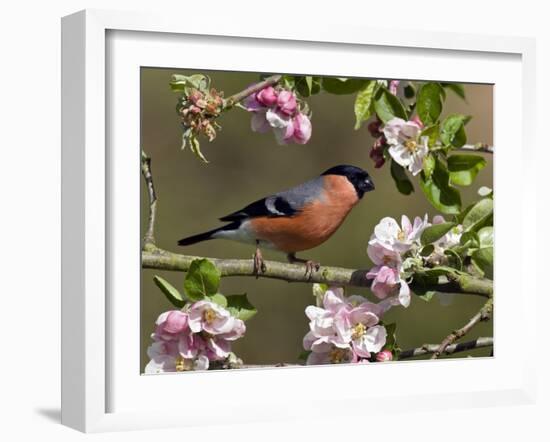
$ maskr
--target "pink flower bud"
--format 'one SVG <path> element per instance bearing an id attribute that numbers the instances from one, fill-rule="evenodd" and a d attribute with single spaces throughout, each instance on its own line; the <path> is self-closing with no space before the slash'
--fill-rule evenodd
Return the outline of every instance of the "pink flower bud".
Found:
<path id="1" fill-rule="evenodd" d="M 394 80 L 390 81 L 388 89 L 390 90 L 388 91 L 394 95 L 398 94 L 397 93 L 397 90 L 400 82 L 399 80 Z"/>
<path id="2" fill-rule="evenodd" d="M 266 106 L 272 106 L 276 104 L 277 102 L 278 95 L 274 88 L 270 86 L 269 86 L 259 91 L 256 95 L 256 99 L 261 103 Z"/>
<path id="3" fill-rule="evenodd" d="M 293 118 L 293 128 L 294 126 L 293 135 L 294 141 L 299 144 L 306 144 L 309 140 L 311 136 L 312 131 L 312 127 L 310 119 L 305 114 L 299 113 Z"/>
<path id="4" fill-rule="evenodd" d="M 281 112 L 287 115 L 292 115 L 295 113 L 297 106 L 296 98 L 294 94 L 289 91 L 284 90 L 279 93 L 277 100 L 277 106 Z"/>
<path id="5" fill-rule="evenodd" d="M 425 128 L 424 127 L 424 125 L 420 119 L 418 115 L 414 115 L 409 121 L 415 124 L 421 129 Z"/>
<path id="6" fill-rule="evenodd" d="M 392 352 L 388 350 L 384 350 L 376 354 L 376 361 L 379 362 L 384 362 L 391 361 L 393 358 Z"/>
<path id="7" fill-rule="evenodd" d="M 381 134 L 381 130 L 380 130 L 382 123 L 379 119 L 377 119 L 368 124 L 367 128 L 372 137 L 377 137 Z"/>

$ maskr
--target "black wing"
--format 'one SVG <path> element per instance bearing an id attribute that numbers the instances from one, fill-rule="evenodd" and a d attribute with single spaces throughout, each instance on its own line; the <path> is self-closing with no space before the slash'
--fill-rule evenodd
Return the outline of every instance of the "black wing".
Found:
<path id="1" fill-rule="evenodd" d="M 238 221 L 249 218 L 266 216 L 273 217 L 293 216 L 299 212 L 298 208 L 293 207 L 287 199 L 279 195 L 274 195 L 254 202 L 242 209 L 219 219 L 222 221 Z"/>

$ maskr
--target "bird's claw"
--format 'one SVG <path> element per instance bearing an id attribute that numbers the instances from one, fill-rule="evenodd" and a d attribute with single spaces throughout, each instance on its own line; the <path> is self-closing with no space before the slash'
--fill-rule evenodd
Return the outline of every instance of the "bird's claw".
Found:
<path id="1" fill-rule="evenodd" d="M 260 250 L 258 248 L 253 256 L 254 266 L 254 274 L 256 277 L 256 279 L 258 279 L 260 275 L 260 273 L 265 273 L 267 269 Z"/>
<path id="2" fill-rule="evenodd" d="M 316 272 L 319 271 L 320 267 L 320 263 L 311 260 L 307 260 L 305 263 L 306 269 L 305 275 L 307 278 L 308 274 L 310 279 L 313 274 L 314 269 Z"/>

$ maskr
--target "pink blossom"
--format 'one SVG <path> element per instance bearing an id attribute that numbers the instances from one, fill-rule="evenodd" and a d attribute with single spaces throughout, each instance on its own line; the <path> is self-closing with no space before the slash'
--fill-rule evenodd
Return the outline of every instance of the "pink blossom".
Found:
<path id="1" fill-rule="evenodd" d="M 281 90 L 277 98 L 277 106 L 279 110 L 283 113 L 287 115 L 293 115 L 297 108 L 297 104 L 296 97 L 293 92 L 285 90 Z"/>
<path id="2" fill-rule="evenodd" d="M 146 373 L 157 373 L 171 371 L 202 370 L 209 369 L 209 361 L 224 360 L 229 356 L 231 351 L 231 342 L 243 336 L 246 329 L 243 321 L 234 317 L 224 308 L 212 302 L 204 300 L 196 302 L 190 306 L 187 312 L 174 310 L 162 313 L 157 320 L 155 332 L 152 336 L 154 341 L 147 351 L 151 360 L 146 367 Z"/>
<path id="3" fill-rule="evenodd" d="M 378 324 L 380 316 L 387 308 L 378 304 L 368 302 L 365 298 L 356 295 L 345 297 L 341 288 L 332 287 L 325 292 L 323 299 L 323 307 L 310 306 L 306 307 L 306 314 L 310 321 L 310 331 L 304 336 L 303 345 L 306 350 L 312 350 L 306 364 L 340 363 L 345 362 L 358 362 L 370 357 L 371 352 L 378 352 L 386 343 L 386 331 L 384 327 Z"/>
<path id="4" fill-rule="evenodd" d="M 429 150 L 428 141 L 428 136 L 421 136 L 421 128 L 414 122 L 408 121 L 395 117 L 388 121 L 383 130 L 389 147 L 388 151 L 394 160 L 400 165 L 406 168 L 415 176 L 422 171 L 424 157 L 428 154 Z"/>
<path id="5" fill-rule="evenodd" d="M 256 100 L 262 104 L 268 107 L 272 106 L 277 103 L 278 98 L 278 94 L 276 90 L 272 86 L 268 86 L 260 91 L 256 95 Z"/>
<path id="6" fill-rule="evenodd" d="M 297 113 L 293 120 L 293 141 L 299 144 L 306 144 L 309 140 L 311 136 L 312 131 L 312 127 L 311 122 L 307 115 L 301 113 Z"/>
<path id="7" fill-rule="evenodd" d="M 379 362 L 384 362 L 391 361 L 393 358 L 391 351 L 387 350 L 382 350 L 381 352 L 377 353 L 376 357 L 376 361 Z"/>
<path id="8" fill-rule="evenodd" d="M 384 299 L 386 300 L 378 305 L 384 306 L 385 310 L 394 305 L 401 305 L 407 308 L 410 304 L 410 289 L 406 281 L 401 279 L 399 269 L 387 267 L 388 266 L 374 266 L 366 275 L 367 279 L 374 279 L 371 288 L 372 292 L 380 299 Z"/>
<path id="9" fill-rule="evenodd" d="M 429 224 L 427 220 L 427 214 L 423 219 L 415 216 L 414 223 L 411 223 L 410 219 L 404 214 L 401 219 L 401 225 L 399 225 L 395 219 L 390 217 L 385 217 L 375 226 L 374 233 L 369 242 L 380 242 L 390 249 L 403 253 L 409 250 L 414 243 L 418 241 L 422 232 Z"/>
<path id="10" fill-rule="evenodd" d="M 174 336 L 186 329 L 188 324 L 188 318 L 187 314 L 178 310 L 173 310 L 162 313 L 157 319 L 155 333 L 160 339 L 169 340 L 173 339 Z"/>
<path id="11" fill-rule="evenodd" d="M 210 301 L 202 300 L 194 303 L 189 310 L 189 327 L 193 333 L 204 331 L 209 334 L 214 335 L 222 334 L 231 332 L 237 326 L 237 322 L 240 320 L 233 317 L 227 310 L 215 303 Z"/>
<path id="12" fill-rule="evenodd" d="M 243 100 L 243 105 L 246 109 L 247 111 L 251 112 L 255 112 L 261 110 L 265 110 L 265 106 L 256 98 L 256 94 L 251 94 Z"/>

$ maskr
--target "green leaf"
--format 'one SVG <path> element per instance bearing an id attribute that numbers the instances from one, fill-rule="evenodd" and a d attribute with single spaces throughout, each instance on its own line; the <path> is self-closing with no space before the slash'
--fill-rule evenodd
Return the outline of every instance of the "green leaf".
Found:
<path id="1" fill-rule="evenodd" d="M 356 92 L 360 90 L 368 80 L 357 79 L 351 78 L 352 79 L 345 78 L 327 77 L 322 78 L 322 87 L 326 92 L 339 95 L 347 94 L 351 94 Z"/>
<path id="2" fill-rule="evenodd" d="M 212 262 L 207 259 L 196 259 L 192 261 L 186 276 L 184 284 L 184 288 L 188 297 L 194 301 L 197 301 L 205 298 L 205 297 L 217 294 L 220 283 L 221 277 L 220 271 Z"/>
<path id="3" fill-rule="evenodd" d="M 493 247 L 494 243 L 494 230 L 492 226 L 488 226 L 480 229 L 477 234 L 479 238 L 479 245 L 481 248 L 488 247 Z"/>
<path id="4" fill-rule="evenodd" d="M 384 324 L 387 333 L 386 342 L 383 348 L 392 351 L 397 347 L 396 331 L 396 327 L 397 327 L 396 323 L 392 323 L 390 324 Z"/>
<path id="5" fill-rule="evenodd" d="M 458 185 L 466 186 L 471 185 L 480 170 L 484 168 L 487 163 L 483 157 L 476 155 L 468 155 L 458 154 L 456 155 L 452 155 L 447 158 L 451 182 Z"/>
<path id="6" fill-rule="evenodd" d="M 311 353 L 311 350 L 303 350 L 298 356 L 298 361 L 305 363 Z"/>
<path id="7" fill-rule="evenodd" d="M 427 244 L 427 245 L 421 248 L 419 253 L 420 253 L 421 256 L 426 257 L 430 255 L 435 249 L 435 248 L 433 244 Z"/>
<path id="8" fill-rule="evenodd" d="M 493 247 L 484 247 L 475 251 L 472 255 L 472 260 L 479 269 L 483 272 L 484 276 L 490 279 L 493 279 Z"/>
<path id="9" fill-rule="evenodd" d="M 405 108 L 399 98 L 390 93 L 385 87 L 379 87 L 374 103 L 374 109 L 379 118 L 385 123 L 395 117 L 407 120 L 408 118 Z"/>
<path id="10" fill-rule="evenodd" d="M 227 308 L 227 300 L 225 296 L 222 294 L 218 293 L 213 295 L 207 296 L 208 299 L 218 305 L 225 308 L 226 306 Z"/>
<path id="11" fill-rule="evenodd" d="M 432 147 L 436 144 L 439 139 L 439 126 L 440 125 L 436 124 L 427 127 L 423 129 L 421 133 L 421 137 L 423 136 L 427 136 L 428 138 L 428 144 L 431 148 Z"/>
<path id="12" fill-rule="evenodd" d="M 464 100 L 466 100 L 464 87 L 462 84 L 456 83 L 442 83 L 443 87 L 453 91 L 454 93 Z"/>
<path id="13" fill-rule="evenodd" d="M 421 235 L 421 244 L 424 245 L 431 244 L 435 242 L 441 238 L 454 227 L 457 225 L 452 222 L 443 222 L 445 223 L 435 224 L 424 229 Z"/>
<path id="14" fill-rule="evenodd" d="M 436 293 L 436 291 L 430 290 L 426 290 L 419 293 L 417 293 L 415 292 L 419 298 L 426 302 L 432 301 L 431 300 Z"/>
<path id="15" fill-rule="evenodd" d="M 430 203 L 439 211 L 445 214 L 456 214 L 460 213 L 461 205 L 461 196 L 457 189 L 450 186 L 449 181 L 449 173 L 442 160 L 436 159 L 435 167 L 432 176 L 427 178 L 423 171 L 420 177 L 420 186 Z"/>
<path id="16" fill-rule="evenodd" d="M 202 91 L 207 90 L 210 82 L 210 80 L 207 76 L 200 74 L 196 74 L 189 76 L 174 74 L 170 82 L 170 86 L 172 91 L 179 92 L 183 92 L 187 94 L 191 88 L 202 90 Z"/>
<path id="17" fill-rule="evenodd" d="M 436 160 L 434 156 L 430 153 L 424 158 L 423 163 L 423 172 L 426 178 L 431 178 L 432 174 L 435 169 L 435 164 Z"/>
<path id="18" fill-rule="evenodd" d="M 440 135 L 442 143 L 446 146 L 461 147 L 465 144 L 467 140 L 464 126 L 470 117 L 459 114 L 451 114 L 441 123 Z"/>
<path id="19" fill-rule="evenodd" d="M 373 80 L 368 80 L 366 84 L 363 87 L 358 93 L 355 100 L 354 109 L 355 114 L 356 118 L 355 129 L 356 130 L 360 128 L 362 123 L 370 118 L 372 113 L 372 109 L 374 94 L 377 82 Z"/>
<path id="20" fill-rule="evenodd" d="M 183 308 L 186 302 L 185 298 L 179 292 L 179 291 L 164 279 L 156 274 L 153 278 L 154 283 L 156 284 L 166 297 L 171 304 L 179 308 Z"/>
<path id="21" fill-rule="evenodd" d="M 480 241 L 479 237 L 477 233 L 472 231 L 468 231 L 463 233 L 460 238 L 460 244 L 463 246 L 468 246 L 478 248 L 480 243 Z"/>
<path id="22" fill-rule="evenodd" d="M 396 162 L 392 158 L 390 169 L 392 178 L 394 179 L 397 188 L 399 192 L 405 195 L 408 195 L 415 191 L 412 183 L 406 173 L 403 167 Z"/>
<path id="23" fill-rule="evenodd" d="M 205 163 L 208 163 L 208 161 L 202 153 L 200 149 L 200 142 L 199 142 L 197 137 L 193 135 L 190 135 L 188 139 L 190 143 L 190 146 L 192 151 L 199 159 Z"/>
<path id="24" fill-rule="evenodd" d="M 442 87 L 437 83 L 426 83 L 421 88 L 417 96 L 417 101 L 416 105 L 418 114 L 422 122 L 426 125 L 431 125 L 437 122 L 442 110 Z"/>
<path id="25" fill-rule="evenodd" d="M 320 283 L 314 283 L 312 286 L 312 293 L 316 300 L 316 305 L 321 307 L 325 292 L 328 290 L 328 284 Z"/>
<path id="26" fill-rule="evenodd" d="M 321 77 L 303 76 L 294 76 L 294 87 L 298 92 L 298 93 L 304 97 L 308 97 L 315 94 L 319 93 L 321 89 Z"/>
<path id="27" fill-rule="evenodd" d="M 227 308 L 233 316 L 244 321 L 248 320 L 256 314 L 257 310 L 249 301 L 246 294 L 238 294 L 234 295 L 226 295 L 227 303 Z"/>
<path id="28" fill-rule="evenodd" d="M 493 213 L 493 200 L 490 198 L 484 198 L 476 203 L 466 214 L 463 219 L 462 223 L 465 231 L 476 231 L 485 225 L 488 220 L 492 219 Z"/>

